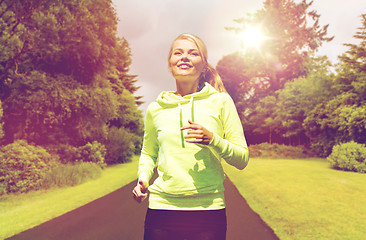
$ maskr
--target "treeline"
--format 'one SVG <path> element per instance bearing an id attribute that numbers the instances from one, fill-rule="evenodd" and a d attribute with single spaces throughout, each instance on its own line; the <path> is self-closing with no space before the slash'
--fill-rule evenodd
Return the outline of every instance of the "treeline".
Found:
<path id="1" fill-rule="evenodd" d="M 334 37 L 327 37 L 327 31 L 328 25 L 319 26 L 319 14 L 315 11 L 310 9 L 312 3 L 305 0 L 299 2 L 279 0 L 266 0 L 262 9 L 235 21 L 237 25 L 228 29 L 239 33 L 249 26 L 260 26 L 263 32 L 267 37 L 259 49 L 248 49 L 223 57 L 217 65 L 217 69 L 221 76 L 228 91 L 234 99 L 243 123 L 249 144 L 257 144 L 262 142 L 279 143 L 290 145 L 304 145 L 309 147 L 319 156 L 329 156 L 334 145 L 352 141 L 363 144 L 366 142 L 366 13 L 361 16 L 361 24 L 354 36 L 359 40 L 359 44 L 347 44 L 348 50 L 339 57 L 339 64 L 333 67 L 326 57 L 315 57 L 315 52 L 325 42 L 331 41 Z"/>
<path id="2" fill-rule="evenodd" d="M 131 156 L 140 149 L 142 130 L 142 114 L 138 107 L 141 98 L 134 95 L 137 89 L 136 76 L 128 74 L 131 61 L 131 52 L 126 40 L 117 37 L 117 18 L 111 0 L 0 0 L 0 93 L 1 105 L 0 109 L 1 125 L 0 132 L 1 142 L 1 168 L 0 185 L 6 183 L 6 170 L 12 167 L 24 170 L 35 164 L 23 167 L 21 162 L 10 158 L 6 151 L 14 152 L 18 148 L 26 148 L 25 144 L 29 144 L 28 153 L 34 153 L 32 146 L 42 147 L 42 156 L 51 157 L 63 163 L 85 161 L 95 162 L 101 166 L 128 161 Z M 35 156 L 22 156 L 18 159 L 31 159 Z M 17 153 L 21 156 L 25 151 Z"/>

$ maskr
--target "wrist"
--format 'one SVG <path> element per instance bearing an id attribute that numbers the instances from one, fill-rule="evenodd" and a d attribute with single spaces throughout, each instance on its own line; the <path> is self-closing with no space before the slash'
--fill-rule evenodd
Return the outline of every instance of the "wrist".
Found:
<path id="1" fill-rule="evenodd" d="M 212 132 L 210 133 L 212 133 L 211 138 L 208 145 L 214 146 L 212 145 L 214 145 L 216 140 L 215 141 L 216 135 L 216 134 Z"/>
<path id="2" fill-rule="evenodd" d="M 214 136 L 213 132 L 210 132 L 209 135 L 209 143 L 207 144 L 211 144 L 213 140 Z"/>
<path id="3" fill-rule="evenodd" d="M 139 175 L 138 182 L 142 181 L 143 182 L 147 184 L 149 183 L 149 177 L 147 173 L 145 172 L 141 172 Z"/>

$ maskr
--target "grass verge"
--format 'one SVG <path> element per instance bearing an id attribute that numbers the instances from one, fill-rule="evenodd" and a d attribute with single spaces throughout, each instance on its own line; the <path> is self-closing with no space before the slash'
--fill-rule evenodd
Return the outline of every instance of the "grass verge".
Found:
<path id="1" fill-rule="evenodd" d="M 323 159 L 297 159 L 291 160 L 275 159 L 251 159 L 245 171 L 239 171 L 228 165 L 223 165 L 227 174 L 247 201 L 251 208 L 260 215 L 265 222 L 270 226 L 281 240 L 294 239 L 300 240 L 307 239 L 331 239 L 336 240 L 350 239 L 357 240 L 366 239 L 366 193 L 365 189 L 366 183 L 366 174 L 340 171 L 331 169 L 328 162 Z"/>
<path id="2" fill-rule="evenodd" d="M 101 177 L 73 187 L 63 188 L 55 188 L 50 190 L 29 192 L 29 193 L 4 196 L 0 197 L 0 240 L 9 237 L 47 221 L 88 203 L 118 189 L 136 179 L 138 161 L 136 156 L 132 162 L 121 164 L 106 168 L 102 173 Z"/>

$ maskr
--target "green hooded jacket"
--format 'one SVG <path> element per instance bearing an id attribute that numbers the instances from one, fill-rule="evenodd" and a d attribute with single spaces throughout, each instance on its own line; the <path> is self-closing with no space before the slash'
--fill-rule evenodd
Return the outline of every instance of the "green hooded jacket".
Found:
<path id="1" fill-rule="evenodd" d="M 207 82 L 201 91 L 181 97 L 171 92 L 162 92 L 158 97 L 156 102 L 151 103 L 148 107 L 145 118 L 145 128 L 143 145 L 139 162 L 138 175 L 140 180 L 149 182 L 153 174 L 153 169 L 157 166 L 158 177 L 148 189 L 150 193 L 149 202 L 149 208 L 154 209 L 183 210 L 197 210 L 220 209 L 225 208 L 223 180 L 225 176 L 221 163 L 222 158 L 229 164 L 243 170 L 248 165 L 249 154 L 241 122 L 232 99 L 227 93 L 219 93 Z M 184 141 L 185 130 L 180 130 L 182 126 L 188 124 L 188 119 L 203 126 L 213 133 L 213 138 L 208 145 L 193 143 L 188 143 Z"/>

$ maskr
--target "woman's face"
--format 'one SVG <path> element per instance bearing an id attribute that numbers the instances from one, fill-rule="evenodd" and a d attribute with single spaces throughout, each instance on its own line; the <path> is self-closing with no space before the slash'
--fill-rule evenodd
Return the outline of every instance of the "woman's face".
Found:
<path id="1" fill-rule="evenodd" d="M 199 50 L 197 46 L 193 41 L 186 39 L 179 39 L 173 42 L 171 55 L 169 59 L 169 68 L 171 72 L 175 79 L 179 81 L 182 80 L 194 81 L 198 80 L 201 74 L 204 70 L 206 66 L 205 62 L 202 58 Z"/>

